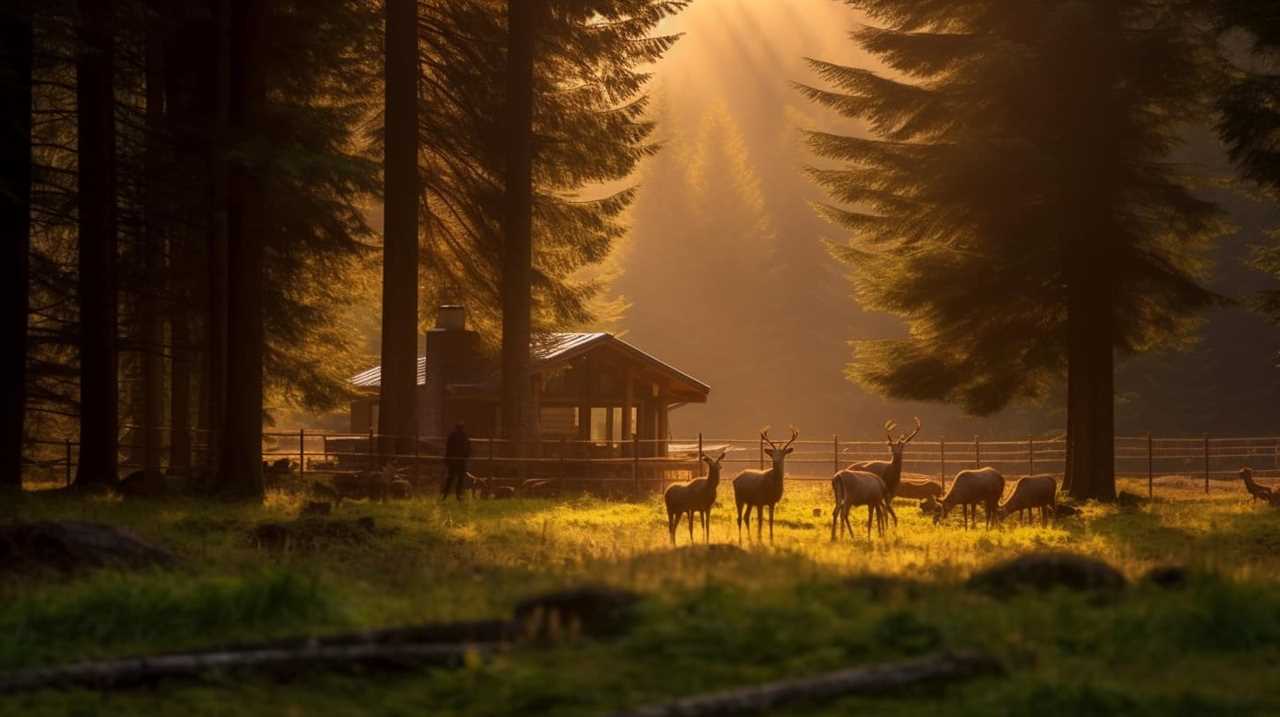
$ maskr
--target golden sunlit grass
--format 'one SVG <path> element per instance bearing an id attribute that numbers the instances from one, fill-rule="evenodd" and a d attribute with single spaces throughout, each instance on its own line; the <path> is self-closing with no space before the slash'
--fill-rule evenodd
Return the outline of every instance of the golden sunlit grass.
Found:
<path id="1" fill-rule="evenodd" d="M 13 702 L 16 707 L 50 715 L 69 711 L 216 714 L 227 699 L 251 700 L 261 713 L 347 714 L 374 698 L 390 712 L 446 714 L 600 713 L 604 707 L 949 647 L 980 647 L 1000 657 L 1014 672 L 1008 679 L 950 691 L 977 706 L 955 714 L 1268 714 L 1280 708 L 1280 511 L 1251 504 L 1237 485 L 1216 486 L 1207 497 L 1193 481 L 1159 481 L 1155 499 L 1126 507 L 1087 505 L 1083 515 L 1045 528 L 1008 524 L 996 530 L 961 530 L 959 516 L 937 527 L 909 501 L 898 501 L 899 527 L 868 545 L 863 531 L 854 541 L 830 542 L 830 487 L 822 481 L 791 483 L 776 513 L 774 544 L 736 543 L 731 487 L 723 486 L 712 524 L 712 547 L 690 547 L 684 524 L 672 550 L 658 497 L 630 504 L 583 497 L 548 500 L 441 502 L 433 495 L 387 504 L 345 503 L 337 518 L 375 517 L 378 532 L 364 543 L 327 543 L 316 549 L 263 552 L 247 536 L 257 522 L 291 518 L 305 498 L 275 492 L 262 506 L 225 506 L 182 500 L 143 504 L 30 495 L 0 517 L 89 519 L 125 526 L 176 551 L 184 563 L 177 571 L 14 582 L 0 589 L 0 666 L 5 669 L 88 657 L 176 649 L 270 636 L 509 615 L 515 601 L 541 590 L 592 582 L 630 588 L 645 596 L 635 628 L 619 642 L 578 641 L 553 649 L 523 649 L 463 671 L 368 677 L 315 676 L 287 689 L 252 680 L 219 688 L 185 686 L 106 699 L 87 693 L 34 695 Z M 1098 556 L 1119 567 L 1139 586 L 1110 601 L 1066 593 L 1026 596 L 1003 602 L 962 588 L 967 574 L 1001 559 L 1042 547 Z M 1188 565 L 1196 577 L 1185 590 L 1167 591 L 1143 584 L 1140 577 L 1152 566 Z M 896 701 L 848 702 L 848 712 L 939 709 L 938 694 Z M 868 573 L 895 576 L 886 594 L 857 587 L 850 578 Z M 1145 483 L 1122 485 L 1122 490 L 1145 494 Z M 1188 675 L 1187 681 L 1166 680 L 1169 670 Z"/>

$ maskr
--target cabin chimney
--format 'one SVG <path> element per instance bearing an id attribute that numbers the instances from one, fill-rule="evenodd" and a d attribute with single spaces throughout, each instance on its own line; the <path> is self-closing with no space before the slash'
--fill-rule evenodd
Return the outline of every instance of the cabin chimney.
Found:
<path id="1" fill-rule="evenodd" d="M 425 395 L 419 406 L 418 419 L 422 434 L 430 436 L 444 436 L 458 417 L 450 414 L 447 389 L 450 385 L 474 383 L 483 379 L 486 368 L 479 334 L 466 328 L 466 309 L 460 305 L 444 305 L 439 307 L 435 327 L 428 331 L 425 338 L 426 370 Z"/>

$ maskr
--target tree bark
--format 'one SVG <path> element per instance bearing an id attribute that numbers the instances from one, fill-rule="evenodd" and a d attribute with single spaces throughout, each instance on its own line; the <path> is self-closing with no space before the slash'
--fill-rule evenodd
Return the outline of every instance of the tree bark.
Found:
<path id="1" fill-rule="evenodd" d="M 221 432 L 224 422 L 227 391 L 228 332 L 228 244 L 229 238 L 228 191 L 229 171 L 228 167 L 231 42 L 231 0 L 212 0 L 214 35 L 213 72 L 208 75 L 213 84 L 208 89 L 213 97 L 212 140 L 209 144 L 210 184 L 210 221 L 208 239 L 208 282 L 206 290 L 208 306 L 201 386 L 201 428 L 205 430 L 205 463 L 213 468 L 220 456 Z"/>
<path id="2" fill-rule="evenodd" d="M 528 412 L 531 401 L 529 381 L 531 326 L 532 232 L 533 75 L 536 22 L 545 0 L 508 0 L 507 114 L 506 139 L 507 162 L 505 187 L 504 240 L 502 281 L 503 308 L 502 331 L 502 434 L 510 441 L 513 455 L 524 455 L 524 443 L 534 419 Z"/>
<path id="3" fill-rule="evenodd" d="M 417 97 L 417 0 L 387 0 L 385 23 L 385 111 L 386 137 L 384 151 L 384 243 L 381 352 L 382 359 L 378 430 L 385 438 L 379 442 L 383 454 L 412 455 L 416 426 L 418 303 L 418 203 L 419 199 Z"/>
<path id="4" fill-rule="evenodd" d="M 228 269 L 226 403 L 220 432 L 219 492 L 228 497 L 260 500 L 263 494 L 262 455 L 264 324 L 263 316 L 264 240 L 264 167 L 253 165 L 253 144 L 261 129 L 262 111 L 265 100 L 265 80 L 260 60 L 267 0 L 234 0 L 231 4 L 230 127 L 239 150 L 229 167 L 228 200 Z"/>
<path id="5" fill-rule="evenodd" d="M 9 237 L 3 243 L 7 258 L 4 262 L 5 330 L 13 360 L 5 375 L 4 405 L 0 441 L 0 488 L 21 489 L 26 387 L 26 364 L 29 302 L 28 293 L 28 270 L 30 238 L 32 65 L 33 38 L 30 3 L 19 2 L 0 17 L 0 73 L 0 94 L 0 165 L 7 168 L 0 182 L 0 236 Z"/>
<path id="6" fill-rule="evenodd" d="M 1075 262 L 1069 287 L 1068 352 L 1067 461 L 1063 487 L 1072 498 L 1110 501 L 1115 499 L 1114 454 L 1114 385 L 1113 322 L 1109 275 L 1102 261 L 1068 259 Z"/>
<path id="7" fill-rule="evenodd" d="M 114 0 L 96 0 L 79 2 L 80 42 L 77 59 L 78 169 L 78 286 L 80 353 L 80 451 L 75 482 L 76 486 L 112 485 L 117 481 L 118 439 L 118 397 L 116 339 L 117 325 L 115 171 L 115 145 L 113 80 L 114 48 L 112 28 Z"/>
<path id="8" fill-rule="evenodd" d="M 144 269 L 146 281 L 141 290 L 142 375 L 142 438 L 144 474 L 149 477 L 158 475 L 163 438 L 161 427 L 163 420 L 163 326 L 161 318 L 159 293 L 164 281 L 163 262 L 164 246 L 159 215 L 162 200 L 161 183 L 161 169 L 165 124 L 165 58 L 163 28 L 160 18 L 165 6 L 156 0 L 151 0 L 145 38 L 146 130 L 144 167 L 146 187 L 144 211 Z"/>

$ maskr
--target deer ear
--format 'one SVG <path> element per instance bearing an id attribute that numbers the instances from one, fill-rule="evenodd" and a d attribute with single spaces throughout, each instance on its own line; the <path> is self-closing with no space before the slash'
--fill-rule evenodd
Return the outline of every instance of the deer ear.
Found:
<path id="1" fill-rule="evenodd" d="M 794 449 L 795 448 L 789 447 L 784 450 L 783 455 L 788 455 L 792 453 Z"/>
<path id="2" fill-rule="evenodd" d="M 774 455 L 774 449 L 772 448 L 765 448 L 764 450 L 765 454 L 771 457 L 771 459 Z"/>
<path id="3" fill-rule="evenodd" d="M 702 455 L 701 460 L 706 462 L 707 463 L 711 465 L 712 461 L 710 457 L 706 455 Z"/>

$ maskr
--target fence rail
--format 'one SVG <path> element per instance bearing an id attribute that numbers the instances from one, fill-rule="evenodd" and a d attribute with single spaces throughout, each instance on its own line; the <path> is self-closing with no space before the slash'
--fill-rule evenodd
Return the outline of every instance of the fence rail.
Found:
<path id="1" fill-rule="evenodd" d="M 699 455 L 726 452 L 723 464 L 766 468 L 765 442 L 760 438 L 715 438 L 699 435 L 693 437 L 620 441 L 592 441 L 564 438 L 524 442 L 519 449 L 505 439 L 472 438 L 471 466 L 476 473 L 550 476 L 604 483 L 633 482 L 638 490 L 642 483 L 704 473 Z M 1151 494 L 1155 476 L 1174 475 L 1202 477 L 1206 493 L 1212 481 L 1234 478 L 1241 465 L 1249 465 L 1258 476 L 1280 476 L 1280 437 L 1188 437 L 1162 438 L 1146 435 L 1115 437 L 1115 470 L 1122 477 L 1146 477 Z M 443 467 L 444 437 L 297 430 L 264 432 L 263 461 L 303 475 L 362 471 L 390 460 L 411 464 L 421 474 Z M 904 472 L 938 479 L 945 485 L 954 471 L 989 464 L 1009 475 L 1065 472 L 1066 443 L 1061 439 L 984 440 L 978 437 L 962 440 L 913 440 L 904 452 Z M 835 471 L 859 461 L 887 459 L 888 450 L 884 440 L 843 440 L 834 433 L 829 440 L 796 440 L 786 461 L 789 480 L 825 480 Z M 29 466 L 52 473 L 60 471 L 67 484 L 72 480 L 79 449 L 77 441 L 37 439 Z M 191 452 L 189 466 L 206 467 L 211 463 L 209 432 L 192 430 L 189 437 Z M 119 466 L 125 470 L 143 468 L 139 460 L 128 454 Z M 183 473 L 184 467 L 161 465 L 171 473 Z"/>

